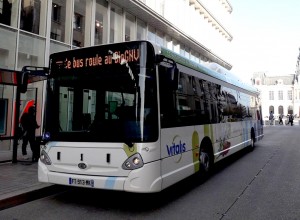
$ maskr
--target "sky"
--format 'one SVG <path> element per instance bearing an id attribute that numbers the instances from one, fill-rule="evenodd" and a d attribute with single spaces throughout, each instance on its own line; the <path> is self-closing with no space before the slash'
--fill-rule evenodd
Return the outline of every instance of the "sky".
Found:
<path id="1" fill-rule="evenodd" d="M 232 44 L 231 58 L 229 62 L 233 65 L 231 71 L 240 76 L 246 81 L 250 80 L 254 72 L 265 72 L 268 76 L 277 75 L 287 75 L 294 74 L 296 69 L 297 58 L 299 54 L 300 42 L 300 0 L 231 0 L 229 1 L 233 8 L 232 17 L 232 25 L 231 32 L 233 36 Z"/>

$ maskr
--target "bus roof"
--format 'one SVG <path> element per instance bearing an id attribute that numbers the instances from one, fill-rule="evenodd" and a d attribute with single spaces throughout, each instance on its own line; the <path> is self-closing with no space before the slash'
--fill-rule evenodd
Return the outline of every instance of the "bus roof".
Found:
<path id="1" fill-rule="evenodd" d="M 146 41 L 142 40 L 140 41 L 132 41 L 117 43 L 118 44 L 122 44 L 138 42 L 147 42 L 151 44 L 154 48 L 156 52 L 161 54 L 168 58 L 172 59 L 177 63 L 200 72 L 209 76 L 228 83 L 248 91 L 251 92 L 259 94 L 259 90 L 253 86 L 244 82 L 243 82 L 234 74 L 219 65 L 214 63 L 209 63 L 212 64 L 213 68 L 203 65 L 186 58 L 185 57 L 170 50 L 164 47 L 162 47 L 151 41 Z M 95 46 L 91 46 L 93 47 L 89 47 L 81 48 L 69 51 L 65 51 L 52 54 L 51 55 L 50 57 L 57 56 L 57 55 L 73 53 L 75 51 L 90 50 L 89 48 L 93 49 L 94 51 Z M 114 44 L 108 44 L 105 46 L 116 45 Z M 96 46 L 96 47 L 100 47 L 103 45 L 98 45 L 100 46 Z M 216 69 L 215 65 L 218 65 Z M 220 71 L 217 70 L 219 67 Z"/>
<path id="2" fill-rule="evenodd" d="M 243 82 L 235 75 L 229 71 L 222 68 L 220 72 L 218 72 L 204 65 L 197 63 L 178 54 L 166 48 L 162 47 L 160 49 L 162 55 L 174 60 L 175 62 L 205 74 L 212 77 L 228 83 L 236 86 L 243 89 L 250 91 L 250 92 L 259 93 L 259 90 L 253 86 L 250 85 Z"/>

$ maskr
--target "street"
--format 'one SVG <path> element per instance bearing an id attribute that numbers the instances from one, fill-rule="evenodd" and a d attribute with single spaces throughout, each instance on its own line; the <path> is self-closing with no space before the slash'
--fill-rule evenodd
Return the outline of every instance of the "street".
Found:
<path id="1" fill-rule="evenodd" d="M 243 151 L 216 165 L 215 170 L 211 177 L 204 182 L 194 176 L 179 183 L 160 193 L 154 194 L 134 194 L 130 193 L 78 188 L 71 188 L 67 191 L 4 210 L 0 212 L 0 219 L 14 219 L 19 220 L 28 219 L 32 220 L 43 219 L 133 219 L 183 219 L 187 220 L 192 219 L 227 219 L 233 220 L 248 219 L 273 219 L 300 219 L 300 186 L 300 165 L 299 161 L 300 155 L 300 126 L 266 126 L 264 130 L 265 136 L 262 141 L 256 143 L 256 147 L 253 152 Z"/>

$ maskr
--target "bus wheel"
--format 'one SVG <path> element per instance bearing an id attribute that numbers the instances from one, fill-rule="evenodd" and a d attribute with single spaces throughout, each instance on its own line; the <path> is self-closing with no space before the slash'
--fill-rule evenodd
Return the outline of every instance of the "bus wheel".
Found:
<path id="1" fill-rule="evenodd" d="M 201 146 L 200 150 L 200 154 L 199 158 L 200 162 L 200 175 L 205 177 L 206 178 L 208 177 L 211 172 L 213 165 L 213 156 L 211 148 L 208 143 L 207 143 L 202 146 Z"/>

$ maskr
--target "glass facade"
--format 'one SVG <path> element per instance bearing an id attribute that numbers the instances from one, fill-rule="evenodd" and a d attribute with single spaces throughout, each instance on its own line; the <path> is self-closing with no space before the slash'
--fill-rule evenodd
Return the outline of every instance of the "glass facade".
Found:
<path id="1" fill-rule="evenodd" d="M 115 43 L 124 41 L 141 40 L 149 40 L 192 59 L 197 62 L 201 62 L 201 60 L 209 61 L 207 55 L 199 54 L 196 48 L 186 47 L 179 39 L 184 39 L 177 35 L 168 34 L 161 29 L 161 25 L 153 23 L 149 24 L 146 20 L 133 14 L 133 11 L 128 11 L 121 1 L 95 0 L 50 0 L 46 1 L 40 0 L 0 0 L 0 68 L 12 70 L 21 70 L 23 66 L 48 66 L 49 60 L 49 55 L 53 53 L 77 48 L 110 43 Z M 1 137 L 9 137 L 13 135 L 12 131 L 13 119 L 12 115 L 15 87 L 11 86 L 4 86 L 0 82 L 1 89 L 6 91 L 2 93 L 1 105 L 7 106 L 7 110 L 4 115 L 1 115 L 1 121 L 6 121 L 5 133 Z M 27 88 L 31 91 L 36 91 L 35 101 L 37 106 L 37 116 L 38 122 L 42 128 L 44 90 L 44 86 L 43 82 L 30 84 Z M 150 4 L 159 16 L 163 16 L 167 19 L 171 17 L 169 5 L 174 5 L 173 0 L 155 1 L 148 1 L 140 1 L 146 4 Z M 4 149 L 11 149 L 12 142 L 8 143 L 1 142 L 0 151 Z M 189 7 L 188 4 L 182 4 L 182 7 Z M 0 124 L 0 129 L 4 130 Z M 36 132 L 40 134 L 40 129 Z"/>
<path id="2" fill-rule="evenodd" d="M 185 48 L 184 44 L 166 33 L 162 30 L 157 29 L 125 9 L 117 5 L 118 0 L 114 3 L 104 0 L 51 0 L 47 1 L 37 0 L 0 0 L 0 68 L 15 69 L 20 69 L 24 64 L 29 65 L 36 65 L 47 66 L 50 54 L 52 53 L 75 48 L 117 42 L 146 39 L 155 42 L 196 61 L 196 62 L 209 61 L 209 58 L 203 56 L 196 51 Z M 156 11 L 156 13 L 168 19 L 173 20 L 168 9 L 169 0 L 159 1 L 140 1 Z M 190 10 L 189 6 L 185 1 L 179 0 L 183 11 Z"/>

